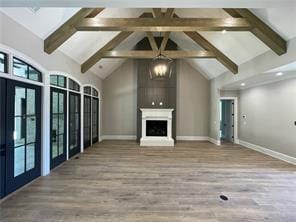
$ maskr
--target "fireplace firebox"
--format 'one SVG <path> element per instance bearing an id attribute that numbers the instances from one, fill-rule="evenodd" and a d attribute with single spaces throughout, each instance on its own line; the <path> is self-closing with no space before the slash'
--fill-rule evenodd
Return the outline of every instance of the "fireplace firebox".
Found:
<path id="1" fill-rule="evenodd" d="M 165 120 L 147 120 L 146 123 L 146 136 L 157 136 L 162 137 L 167 136 L 167 121 Z"/>

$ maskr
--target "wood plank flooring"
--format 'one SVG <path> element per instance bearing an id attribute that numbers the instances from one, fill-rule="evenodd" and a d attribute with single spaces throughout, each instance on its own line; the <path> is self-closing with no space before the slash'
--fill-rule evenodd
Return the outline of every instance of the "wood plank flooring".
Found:
<path id="1" fill-rule="evenodd" d="M 79 155 L 79 159 L 74 158 L 52 172 L 49 176 L 40 178 L 19 192 L 4 201 L 0 206 L 0 222 L 7 222 L 55 222 L 59 221 L 80 222 L 174 222 L 179 221 L 189 222 L 209 221 L 214 222 L 223 221 L 228 222 L 261 221 L 281 221 L 292 222 L 296 221 L 296 166 L 274 159 L 270 157 L 237 145 L 227 144 L 219 147 L 207 142 L 179 142 L 174 149 L 164 148 L 140 148 L 136 142 L 126 141 L 105 141 Z M 220 200 L 220 194 L 229 197 L 228 201 Z"/>

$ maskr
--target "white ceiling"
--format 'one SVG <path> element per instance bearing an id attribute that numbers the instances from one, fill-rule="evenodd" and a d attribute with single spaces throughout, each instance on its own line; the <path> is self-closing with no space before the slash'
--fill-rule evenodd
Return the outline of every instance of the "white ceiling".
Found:
<path id="1" fill-rule="evenodd" d="M 80 9 L 78 8 L 41 8 L 35 13 L 27 8 L 1 8 L 0 10 L 10 17 L 30 30 L 41 38 L 44 39 Z M 201 34 L 220 50 L 236 63 L 239 65 L 269 50 L 264 44 L 249 32 L 228 32 L 224 34 L 220 32 L 201 32 Z M 78 32 L 73 36 L 58 49 L 81 64 L 88 58 L 116 35 L 116 32 Z M 250 9 L 260 18 L 287 40 L 296 37 L 296 26 L 291 25 L 291 21 L 296 21 L 296 7 L 284 8 Z M 195 68 L 203 73 L 209 79 L 213 78 L 227 71 L 226 68 L 214 59 L 189 59 L 188 62 Z M 229 15 L 220 9 L 176 9 L 176 13 L 181 17 L 228 17 Z M 120 66 L 124 60 L 120 59 L 104 59 L 90 69 L 103 79 L 114 70 Z M 98 17 L 137 17 L 144 12 L 151 11 L 151 9 L 141 9 L 107 8 Z M 182 33 L 172 33 L 170 37 L 174 41 L 183 49 L 199 49 L 199 46 Z M 125 49 L 129 49 L 133 48 L 135 44 L 145 36 L 144 33 L 135 33 L 123 42 L 118 48 Z"/>
<path id="2" fill-rule="evenodd" d="M 289 7 L 296 7 L 295 0 L 214 0 L 216 1 L 210 0 L 149 0 L 85 0 L 0 0 L 0 6 L 13 7 L 33 7 L 37 6 L 46 7 L 95 7 L 118 8 L 149 8 L 156 7 L 165 8 L 169 7 L 178 8 L 244 8 L 256 8 Z"/>

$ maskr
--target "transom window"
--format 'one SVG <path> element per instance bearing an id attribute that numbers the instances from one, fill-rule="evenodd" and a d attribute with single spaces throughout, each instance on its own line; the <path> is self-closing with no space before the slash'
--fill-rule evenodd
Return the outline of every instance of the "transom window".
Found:
<path id="1" fill-rule="evenodd" d="M 72 90 L 80 92 L 78 91 L 80 91 L 80 87 L 78 83 L 71 79 L 69 79 L 69 89 Z"/>
<path id="2" fill-rule="evenodd" d="M 90 86 L 86 86 L 83 88 L 84 94 L 89 95 L 94 97 L 98 97 L 98 93 L 99 94 L 97 90 L 94 88 Z"/>
<path id="3" fill-rule="evenodd" d="M 98 97 L 98 91 L 97 90 L 93 88 L 93 96 Z"/>
<path id="4" fill-rule="evenodd" d="M 9 72 L 8 71 L 8 66 L 7 62 L 8 64 L 7 54 L 3 52 L 0 52 L 0 72 L 5 73 Z"/>
<path id="5" fill-rule="evenodd" d="M 61 88 L 66 88 L 66 77 L 58 75 L 51 75 L 50 78 L 50 84 L 56 86 L 63 87 Z"/>
<path id="6" fill-rule="evenodd" d="M 84 94 L 91 95 L 92 90 L 91 87 L 87 86 L 85 87 L 84 88 Z"/>
<path id="7" fill-rule="evenodd" d="M 13 57 L 13 74 L 19 77 L 20 77 L 28 79 L 35 81 L 42 82 L 42 76 L 41 72 L 32 66 L 25 62 L 17 58 Z"/>

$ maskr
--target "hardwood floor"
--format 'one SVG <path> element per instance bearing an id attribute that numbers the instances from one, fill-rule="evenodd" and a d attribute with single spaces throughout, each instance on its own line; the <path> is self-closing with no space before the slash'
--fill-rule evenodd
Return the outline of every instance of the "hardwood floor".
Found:
<path id="1" fill-rule="evenodd" d="M 29 221 L 48 222 L 65 221 L 74 222 L 78 221 L 85 222 L 101 221 L 108 222 L 170 222 L 183 221 L 187 222 L 208 221 L 216 222 L 221 221 L 229 222 L 236 221 L 283 221 L 292 222 L 296 221 L 296 166 L 286 163 L 237 145 L 225 144 L 219 147 L 207 142 L 179 142 L 174 149 L 164 148 L 140 148 L 135 142 L 127 141 L 104 141 L 80 155 L 78 160 L 74 158 L 52 172 L 49 176 L 40 178 L 19 192 L 4 201 L 0 206 L 0 222 L 24 222 Z M 220 194 L 229 197 L 228 201 L 220 200 Z"/>

